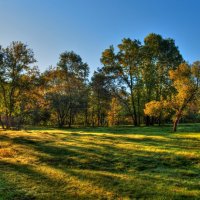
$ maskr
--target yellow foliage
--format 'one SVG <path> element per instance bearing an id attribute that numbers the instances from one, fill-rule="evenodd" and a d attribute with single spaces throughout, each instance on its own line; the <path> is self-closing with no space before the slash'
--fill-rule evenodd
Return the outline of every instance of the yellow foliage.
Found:
<path id="1" fill-rule="evenodd" d="M 110 106 L 110 110 L 108 112 L 108 122 L 109 126 L 112 126 L 117 124 L 118 116 L 119 118 L 119 113 L 121 109 L 121 107 L 117 99 L 116 98 L 112 98 L 111 104 Z"/>
<path id="2" fill-rule="evenodd" d="M 145 115 L 157 117 L 159 117 L 160 114 L 162 110 L 163 105 L 162 107 L 162 102 L 156 101 L 152 101 L 150 102 L 149 102 L 145 104 L 145 108 L 144 111 Z"/>

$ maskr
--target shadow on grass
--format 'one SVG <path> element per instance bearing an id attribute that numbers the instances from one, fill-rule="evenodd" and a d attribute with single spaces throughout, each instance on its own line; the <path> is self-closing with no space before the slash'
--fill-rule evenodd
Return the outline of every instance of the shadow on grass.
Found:
<path id="1" fill-rule="evenodd" d="M 59 146 L 48 144 L 48 141 L 38 141 L 29 139 L 24 137 L 20 137 L 10 138 L 7 136 L 0 136 L 1 140 L 11 141 L 17 144 L 26 145 L 43 154 L 40 154 L 39 161 L 46 164 L 55 165 L 63 164 L 67 167 L 77 167 L 81 169 L 117 171 L 120 169 L 116 166 L 121 166 L 121 170 L 129 170 L 129 167 L 133 167 L 141 169 L 145 169 L 150 170 L 151 168 L 164 167 L 172 167 L 186 168 L 199 162 L 198 158 L 177 155 L 172 152 L 155 152 L 152 150 L 146 151 L 142 149 L 127 149 L 116 147 L 115 143 L 111 144 L 97 144 L 91 141 L 82 142 L 81 138 L 86 136 L 80 134 L 79 136 L 77 135 L 70 140 L 73 141 L 80 145 L 80 144 L 84 144 L 91 145 L 91 147 L 80 146 L 76 145 L 59 145 Z M 173 148 L 177 150 L 185 148 L 186 150 L 188 147 L 188 140 L 181 142 L 181 145 L 174 142 L 172 140 L 168 141 L 158 139 L 150 138 L 143 138 L 145 139 L 137 138 L 119 137 L 115 137 L 114 143 L 119 141 L 134 145 L 140 144 L 145 147 L 146 146 L 150 146 L 166 150 Z M 102 141 L 102 135 L 96 136 L 95 140 L 99 140 Z M 112 139 L 111 137 L 107 137 L 108 141 Z M 199 146 L 198 140 L 196 143 L 197 147 Z M 84 161 L 80 162 L 82 158 Z M 46 156 L 42 155 L 45 154 Z"/>
<path id="2" fill-rule="evenodd" d="M 6 199 L 25 200 L 34 200 L 35 198 L 35 196 L 27 193 L 28 192 L 21 188 L 20 184 L 18 185 L 17 183 L 17 185 L 12 182 L 12 180 L 16 178 L 15 176 L 11 177 L 8 175 L 10 172 L 14 172 L 14 174 L 16 174 L 20 176 L 21 174 L 25 174 L 32 179 L 33 182 L 39 175 L 40 174 L 33 172 L 35 171 L 30 170 L 28 166 L 23 166 L 20 164 L 15 164 L 0 160 L 0 171 L 4 171 L 7 173 L 1 173 L 0 176 L 1 183 L 3 184 L 1 188 L 0 189 L 0 196 L 3 200 Z"/>
<path id="3" fill-rule="evenodd" d="M 121 137 L 123 129 L 109 129 L 111 133 L 119 133 L 114 137 L 105 134 L 105 129 L 98 131 L 100 133 L 104 130 L 104 134 L 99 134 L 94 135 L 81 133 L 76 130 L 66 133 L 66 137 L 60 138 L 61 144 L 52 144 L 52 141 L 44 140 L 34 140 L 27 137 L 16 137 L 12 138 L 8 136 L 0 136 L 0 140 L 9 141 L 13 143 L 29 147 L 38 153 L 38 164 L 50 166 L 52 168 L 61 170 L 66 174 L 77 177 L 81 181 L 88 181 L 102 188 L 106 191 L 110 191 L 114 194 L 113 199 L 120 198 L 137 198 L 162 197 L 164 191 L 170 196 L 173 191 L 168 186 L 173 186 L 179 188 L 186 188 L 189 190 L 198 190 L 199 184 L 198 179 L 200 179 L 199 173 L 199 169 L 195 168 L 200 162 L 199 157 L 189 157 L 175 154 L 172 152 L 162 152 L 146 151 L 145 147 L 151 146 L 159 149 L 163 149 L 167 150 L 172 148 L 176 150 L 192 147 L 195 141 L 183 140 L 179 143 L 170 137 L 166 139 L 145 137 L 143 138 L 137 138 L 125 136 Z M 59 186 L 57 182 L 33 170 L 31 166 L 26 165 L 6 163 L 5 161 L 0 161 L 0 170 L 14 172 L 19 175 L 24 174 L 34 181 L 42 181 L 38 184 L 44 184 L 50 189 L 55 190 Z M 173 197 L 178 198 L 198 198 L 193 194 L 186 194 L 184 195 L 177 191 Z M 142 145 L 144 149 L 139 148 L 127 149 L 116 145 L 120 143 L 126 145 Z M 152 131 L 145 131 L 144 136 L 155 135 L 155 130 L 160 131 L 156 126 Z M 135 128 L 134 133 L 138 134 L 137 131 L 145 130 L 145 128 Z M 3 180 L 9 183 L 9 177 L 4 176 Z M 16 193 L 23 196 L 22 191 L 16 189 Z M 72 198 L 76 197 L 68 195 L 61 197 Z M 89 138 L 89 142 L 84 140 L 85 136 Z M 68 140 L 74 142 L 73 144 L 67 144 Z M 97 133 L 96 128 L 90 133 Z M 125 176 L 129 178 L 121 178 L 120 175 Z M 199 146 L 198 140 L 194 145 Z M 87 198 L 87 196 L 78 196 L 82 198 Z M 156 187 L 158 191 L 151 190 Z M 29 198 L 35 199 L 34 195 Z M 159 132 L 157 136 L 163 134 Z M 125 131 L 130 134 L 129 130 Z M 99 143 L 94 141 L 102 141 Z M 192 179 L 195 182 L 191 183 Z"/>

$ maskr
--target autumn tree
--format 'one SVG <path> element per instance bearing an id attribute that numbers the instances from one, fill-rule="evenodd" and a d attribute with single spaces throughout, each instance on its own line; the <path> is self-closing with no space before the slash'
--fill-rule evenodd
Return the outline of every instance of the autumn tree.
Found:
<path id="1" fill-rule="evenodd" d="M 14 118 L 17 114 L 19 104 L 19 100 L 23 95 L 23 93 L 28 89 L 27 85 L 28 87 L 26 76 L 27 76 L 32 64 L 35 62 L 33 51 L 26 46 L 28 45 L 26 45 L 21 42 L 12 42 L 11 45 L 6 48 L 4 48 L 0 49 L 1 53 L 0 52 L 1 57 L 0 68 L 0 92 L 2 100 L 3 109 L 1 113 L 5 116 L 6 128 L 10 128 L 13 124 Z"/>
<path id="2" fill-rule="evenodd" d="M 173 81 L 173 85 L 176 90 L 176 92 L 172 99 L 171 104 L 173 110 L 174 108 L 175 115 L 174 113 L 173 120 L 174 124 L 172 129 L 176 132 L 178 123 L 184 111 L 190 103 L 191 103 L 199 98 L 199 93 L 200 73 L 200 62 L 196 62 L 191 66 L 185 63 L 182 63 L 176 70 L 172 70 L 169 72 L 171 80 Z"/>
<path id="3" fill-rule="evenodd" d="M 45 76 L 45 73 L 39 73 L 41 72 L 37 69 L 35 69 L 30 72 L 32 78 L 31 79 L 31 86 L 30 90 L 26 93 L 25 98 L 27 102 L 26 107 L 25 105 L 26 123 L 34 125 L 47 125 L 50 119 L 50 114 L 51 112 L 48 99 L 46 97 L 47 92 L 48 88 L 46 84 L 47 80 L 47 76 Z"/>
<path id="4" fill-rule="evenodd" d="M 113 97 L 110 104 L 110 108 L 108 112 L 108 124 L 109 126 L 118 125 L 120 121 L 120 115 L 122 110 L 122 106 L 118 99 L 119 98 Z"/>
<path id="5" fill-rule="evenodd" d="M 172 82 L 172 86 L 174 87 L 174 94 L 170 97 L 172 98 L 167 97 L 165 100 L 161 101 L 152 101 L 146 104 L 146 107 L 144 111 L 146 115 L 147 114 L 151 116 L 158 117 L 158 113 L 165 111 L 162 113 L 171 113 L 173 121 L 173 131 L 176 131 L 179 120 L 180 120 L 184 113 L 191 104 L 198 100 L 200 96 L 199 97 L 200 69 L 200 62 L 196 62 L 191 66 L 186 63 L 184 63 L 180 64 L 178 68 L 174 70 L 170 70 L 169 72 L 169 76 Z"/>
<path id="6" fill-rule="evenodd" d="M 159 125 L 161 125 L 162 121 L 163 120 L 164 120 L 169 117 L 171 113 L 170 110 L 170 106 L 168 102 L 163 100 L 159 101 L 152 100 L 154 101 L 151 101 L 145 104 L 144 113 L 144 114 L 148 116 L 153 117 L 157 120 Z"/>
<path id="7" fill-rule="evenodd" d="M 73 52 L 65 52 L 60 55 L 60 58 L 57 67 L 51 69 L 45 72 L 45 75 L 47 78 L 46 84 L 47 88 L 47 92 L 46 94 L 47 98 L 50 102 L 50 106 L 55 113 L 56 113 L 56 117 L 57 121 L 59 127 L 62 127 L 67 124 L 70 127 L 74 121 L 77 114 L 81 112 L 85 114 L 87 107 L 87 89 L 88 79 L 87 81 L 89 70 L 88 65 L 82 61 L 81 57 Z"/>
<path id="8" fill-rule="evenodd" d="M 103 69 L 106 75 L 112 80 L 110 86 L 115 94 L 121 99 L 132 117 L 133 122 L 134 126 L 140 124 L 143 116 L 143 111 L 145 103 L 152 101 L 152 100 L 159 101 L 163 98 L 172 94 L 172 86 L 171 81 L 169 77 L 169 70 L 176 69 L 183 60 L 178 48 L 175 44 L 174 40 L 169 38 L 165 39 L 160 35 L 151 33 L 144 40 L 144 44 L 137 40 L 123 39 L 121 44 L 118 45 L 118 51 L 117 53 L 113 46 L 103 51 L 101 61 L 103 65 Z M 149 125 L 150 121 L 149 116 L 146 116 L 146 124 Z M 125 98 L 124 93 L 128 96 Z M 120 94 L 124 94 L 121 97 Z"/>

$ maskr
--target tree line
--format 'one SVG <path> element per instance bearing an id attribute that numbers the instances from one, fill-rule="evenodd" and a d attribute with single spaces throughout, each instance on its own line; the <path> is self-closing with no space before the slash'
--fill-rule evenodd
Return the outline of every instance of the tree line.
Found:
<path id="1" fill-rule="evenodd" d="M 200 74 L 200 62 L 197 61 L 192 64 L 188 64 L 183 58 L 173 39 L 169 38 L 164 38 L 160 35 L 152 33 L 146 36 L 143 42 L 126 38 L 116 47 L 111 46 L 102 52 L 101 59 L 102 67 L 97 69 L 89 81 L 89 66 L 82 59 L 79 55 L 72 51 L 66 51 L 60 54 L 58 62 L 56 66 L 50 67 L 45 71 L 41 73 L 35 65 L 35 61 L 33 50 L 21 42 L 12 42 L 8 47 L 4 48 L 0 47 L 0 122 L 2 127 L 6 129 L 14 128 L 19 129 L 24 125 L 50 125 L 62 127 L 80 126 L 108 126 L 130 124 L 137 126 L 144 124 L 148 126 L 155 124 L 159 124 L 173 122 L 175 131 L 180 120 L 200 122 L 199 82 Z"/>

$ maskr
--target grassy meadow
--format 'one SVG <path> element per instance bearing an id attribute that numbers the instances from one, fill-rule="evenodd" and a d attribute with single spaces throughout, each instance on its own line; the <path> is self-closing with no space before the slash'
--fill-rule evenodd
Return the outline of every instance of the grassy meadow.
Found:
<path id="1" fill-rule="evenodd" d="M 171 133 L 171 127 L 138 127 L 89 128 L 81 129 L 47 129 L 40 128 L 21 131 L 0 131 L 0 200 L 22 200 L 45 199 L 51 200 L 90 199 L 181 199 L 200 199 L 200 124 L 192 124 L 188 125 L 181 125 L 177 133 Z"/>

